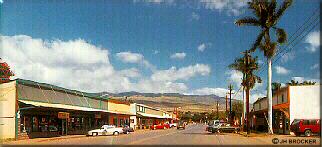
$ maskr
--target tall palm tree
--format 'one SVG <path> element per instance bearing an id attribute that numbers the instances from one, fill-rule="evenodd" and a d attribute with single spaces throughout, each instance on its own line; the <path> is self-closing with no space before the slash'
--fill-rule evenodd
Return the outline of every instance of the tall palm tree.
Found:
<path id="1" fill-rule="evenodd" d="M 236 59 L 233 64 L 229 65 L 229 68 L 242 72 L 244 76 L 241 85 L 245 88 L 246 94 L 246 117 L 245 115 L 246 122 L 243 124 L 246 124 L 246 129 L 248 134 L 249 132 L 249 109 L 249 103 L 250 91 L 255 85 L 255 83 L 259 83 L 261 82 L 261 78 L 260 77 L 255 75 L 254 72 L 255 71 L 259 69 L 259 66 L 257 62 L 257 57 L 253 58 L 249 53 L 249 51 L 246 51 L 245 56 L 241 58 Z"/>
<path id="2" fill-rule="evenodd" d="M 239 26 L 244 26 L 246 25 L 259 27 L 261 30 L 255 41 L 252 46 L 251 51 L 255 51 L 258 47 L 262 51 L 267 59 L 268 70 L 267 83 L 268 108 L 269 126 L 269 133 L 273 133 L 272 126 L 272 92 L 271 85 L 272 73 L 271 62 L 276 52 L 277 48 L 277 44 L 281 44 L 286 42 L 287 36 L 286 32 L 283 29 L 276 26 L 278 22 L 281 18 L 288 7 L 292 4 L 292 0 L 287 0 L 283 1 L 283 2 L 279 8 L 277 8 L 277 4 L 276 0 L 253 0 L 250 2 L 248 2 L 249 9 L 251 10 L 255 16 L 250 16 L 242 18 L 236 21 L 235 24 Z M 274 42 L 271 38 L 271 35 L 274 31 L 276 40 Z"/>

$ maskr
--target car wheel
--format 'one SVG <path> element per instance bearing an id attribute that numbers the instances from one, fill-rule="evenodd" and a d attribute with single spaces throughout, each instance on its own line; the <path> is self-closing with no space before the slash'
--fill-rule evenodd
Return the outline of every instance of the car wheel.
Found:
<path id="1" fill-rule="evenodd" d="M 312 134 L 311 130 L 306 130 L 304 133 L 306 137 L 308 137 L 312 135 Z"/>
<path id="2" fill-rule="evenodd" d="M 118 136 L 119 134 L 119 132 L 115 131 L 113 134 L 113 135 Z"/>
<path id="3" fill-rule="evenodd" d="M 93 136 L 98 136 L 98 133 L 97 132 L 93 132 L 92 135 Z"/>

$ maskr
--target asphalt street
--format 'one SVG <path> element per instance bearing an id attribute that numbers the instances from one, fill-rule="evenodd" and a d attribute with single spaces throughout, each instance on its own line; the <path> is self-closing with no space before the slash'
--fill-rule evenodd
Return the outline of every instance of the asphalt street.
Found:
<path id="1" fill-rule="evenodd" d="M 138 131 L 128 134 L 122 134 L 118 136 L 103 136 L 87 137 L 83 136 L 76 138 L 60 139 L 56 140 L 36 141 L 29 140 L 27 144 L 48 145 L 255 145 L 262 145 L 264 144 L 269 145 L 273 145 L 272 139 L 276 137 L 272 136 L 258 137 L 245 137 L 239 134 L 229 133 L 212 134 L 205 131 L 206 125 L 200 124 L 193 124 L 187 126 L 185 130 L 178 130 L 175 128 L 163 130 L 150 130 Z M 24 144 L 23 141 L 14 141 L 7 144 Z M 317 141 L 316 144 L 320 144 L 320 139 L 316 137 L 314 139 Z M 278 136 L 278 138 L 283 139 L 283 136 Z M 301 138 L 305 137 L 297 137 L 297 139 Z M 289 136 L 285 138 L 290 138 Z"/>

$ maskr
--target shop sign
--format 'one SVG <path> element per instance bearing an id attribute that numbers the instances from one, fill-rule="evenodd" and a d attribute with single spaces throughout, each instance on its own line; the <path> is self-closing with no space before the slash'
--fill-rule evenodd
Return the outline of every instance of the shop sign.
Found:
<path id="1" fill-rule="evenodd" d="M 95 114 L 95 118 L 101 118 L 101 114 Z"/>
<path id="2" fill-rule="evenodd" d="M 58 112 L 58 118 L 61 119 L 65 119 L 69 118 L 69 113 L 65 112 Z"/>

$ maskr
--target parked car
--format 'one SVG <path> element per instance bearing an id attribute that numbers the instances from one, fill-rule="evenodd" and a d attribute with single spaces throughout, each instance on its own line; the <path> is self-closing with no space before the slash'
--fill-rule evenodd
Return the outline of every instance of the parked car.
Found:
<path id="1" fill-rule="evenodd" d="M 115 127 L 114 125 L 104 125 L 99 129 L 97 129 L 88 131 L 87 136 L 91 136 L 106 135 L 120 135 L 118 134 L 123 133 L 123 128 L 119 127 Z"/>
<path id="2" fill-rule="evenodd" d="M 170 127 L 170 125 L 166 123 L 162 124 L 153 125 L 150 127 L 152 130 L 161 129 L 169 129 Z"/>
<path id="3" fill-rule="evenodd" d="M 291 132 L 292 132 L 297 136 L 299 136 L 303 134 L 306 136 L 313 136 L 311 135 L 316 134 L 320 135 L 320 119 L 294 119 L 290 127 Z"/>
<path id="4" fill-rule="evenodd" d="M 123 133 L 125 134 L 129 134 L 130 132 L 134 132 L 134 129 L 131 127 L 127 125 L 126 124 L 123 128 Z"/>
<path id="5" fill-rule="evenodd" d="M 169 124 L 170 128 L 177 127 L 177 123 L 171 123 Z"/>
<path id="6" fill-rule="evenodd" d="M 177 129 L 181 129 L 179 128 L 185 129 L 186 125 L 186 122 L 182 121 L 179 121 L 177 127 Z"/>
<path id="7" fill-rule="evenodd" d="M 221 124 L 219 120 L 212 120 L 208 122 L 208 126 L 206 127 L 206 131 L 213 133 L 219 132 L 219 130 L 220 124 Z"/>

